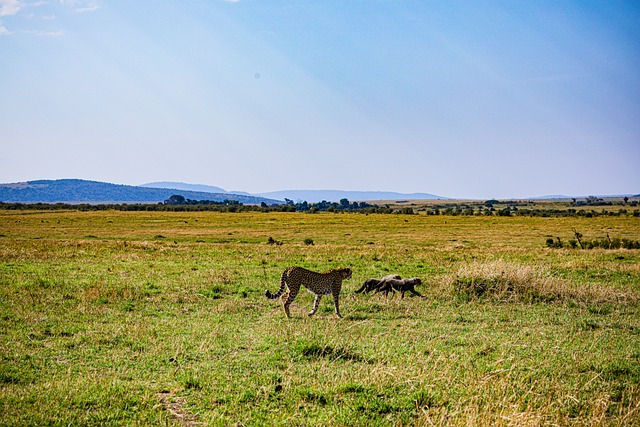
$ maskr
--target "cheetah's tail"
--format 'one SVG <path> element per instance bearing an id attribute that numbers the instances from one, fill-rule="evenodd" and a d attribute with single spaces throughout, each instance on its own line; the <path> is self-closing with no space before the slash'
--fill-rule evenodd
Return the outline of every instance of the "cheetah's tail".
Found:
<path id="1" fill-rule="evenodd" d="M 280 287 L 276 294 L 272 294 L 269 290 L 265 290 L 265 296 L 269 299 L 276 299 L 282 296 L 284 292 L 286 284 L 285 275 L 286 275 L 286 271 L 282 274 L 280 282 Z"/>

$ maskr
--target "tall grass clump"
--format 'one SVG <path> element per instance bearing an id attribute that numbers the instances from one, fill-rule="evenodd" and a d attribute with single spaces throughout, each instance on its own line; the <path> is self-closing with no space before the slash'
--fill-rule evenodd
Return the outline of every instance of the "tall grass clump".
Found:
<path id="1" fill-rule="evenodd" d="M 637 300 L 636 296 L 614 287 L 591 283 L 575 283 L 570 280 L 554 276 L 546 265 L 538 264 L 525 264 L 500 260 L 485 262 L 476 261 L 461 265 L 455 273 L 449 277 L 448 284 L 449 288 L 455 297 L 465 301 L 488 298 L 505 302 L 522 302 L 527 303 L 572 301 L 578 303 L 631 303 Z"/>

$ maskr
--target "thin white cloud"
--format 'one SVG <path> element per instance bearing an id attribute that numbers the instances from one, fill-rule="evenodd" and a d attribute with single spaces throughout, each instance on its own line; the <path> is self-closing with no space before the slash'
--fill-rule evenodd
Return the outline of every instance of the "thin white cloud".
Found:
<path id="1" fill-rule="evenodd" d="M 19 31 L 19 33 L 32 35 L 40 37 L 57 37 L 61 36 L 65 34 L 65 31 L 61 30 L 56 31 L 52 31 L 30 30 L 21 30 L 23 31 Z"/>
<path id="2" fill-rule="evenodd" d="M 41 15 L 33 13 L 32 13 L 25 15 L 26 18 L 33 19 L 38 19 L 46 21 L 56 20 L 56 16 L 55 14 L 47 15 Z"/>
<path id="3" fill-rule="evenodd" d="M 59 30 L 61 31 L 52 31 L 30 30 L 24 30 L 10 31 L 4 26 L 0 25 L 0 37 L 13 35 L 22 34 L 32 35 L 40 37 L 56 37 L 64 35 L 66 31 Z"/>
<path id="4" fill-rule="evenodd" d="M 78 0 L 60 0 L 60 5 L 71 7 L 74 8 L 70 11 L 73 13 L 81 13 L 92 12 L 100 9 L 100 5 L 98 1 Z"/>
<path id="5" fill-rule="evenodd" d="M 0 21 L 0 36 L 13 35 L 29 35 L 41 37 L 57 37 L 66 34 L 65 29 L 57 30 L 53 30 L 45 28 L 38 28 L 40 23 L 56 20 L 56 12 L 63 13 L 79 14 L 93 12 L 101 8 L 101 0 L 51 0 L 47 1 L 41 0 L 0 0 L 0 18 L 5 17 L 9 20 L 14 17 L 21 17 L 30 20 L 26 25 L 32 28 L 19 28 L 7 29 Z"/>
<path id="6" fill-rule="evenodd" d="M 61 30 L 57 31 L 44 31 L 34 32 L 36 35 L 44 37 L 57 37 L 61 36 L 65 34 L 65 31 Z"/>
<path id="7" fill-rule="evenodd" d="M 21 0 L 0 0 L 0 16 L 9 16 L 16 15 L 22 7 Z"/>
<path id="8" fill-rule="evenodd" d="M 91 2 L 87 3 L 81 7 L 75 8 L 72 13 L 82 13 L 93 12 L 99 9 L 100 9 L 100 5 L 96 2 Z"/>
<path id="9" fill-rule="evenodd" d="M 26 7 L 38 7 L 43 6 L 48 4 L 50 2 L 44 1 L 34 1 L 23 5 Z"/>

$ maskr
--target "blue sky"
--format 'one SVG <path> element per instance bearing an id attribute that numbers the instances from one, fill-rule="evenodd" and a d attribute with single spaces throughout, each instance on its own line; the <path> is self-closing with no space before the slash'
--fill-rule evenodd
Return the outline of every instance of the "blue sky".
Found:
<path id="1" fill-rule="evenodd" d="M 506 198 L 561 194 L 574 196 L 640 192 L 640 3 L 636 1 L 381 1 L 155 0 L 0 0 L 0 183 L 42 179 L 78 178 L 137 185 L 157 180 L 206 184 L 254 193 L 287 189 L 323 189 L 425 192 L 460 198 Z"/>

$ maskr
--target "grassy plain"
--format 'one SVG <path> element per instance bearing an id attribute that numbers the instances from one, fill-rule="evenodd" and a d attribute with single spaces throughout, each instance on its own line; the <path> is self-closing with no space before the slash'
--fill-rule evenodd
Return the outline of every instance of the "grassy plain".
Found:
<path id="1" fill-rule="evenodd" d="M 574 228 L 588 238 L 610 236 L 640 240 L 640 218 L 631 216 L 562 218 L 274 213 L 74 212 L 0 212 L 0 425 L 358 425 L 640 425 L 640 250 L 603 250 L 549 249 L 544 244 L 548 237 L 572 238 Z M 342 289 L 341 308 L 344 319 L 335 319 L 330 298 L 325 297 L 316 316 L 307 318 L 313 296 L 301 291 L 292 308 L 293 319 L 286 319 L 279 303 L 263 298 L 264 289 L 277 290 L 280 273 L 293 264 L 319 271 L 348 265 L 355 273 Z M 391 274 L 422 277 L 424 298 L 353 294 L 366 278 Z M 269 237 L 283 244 L 267 244 Z"/>

